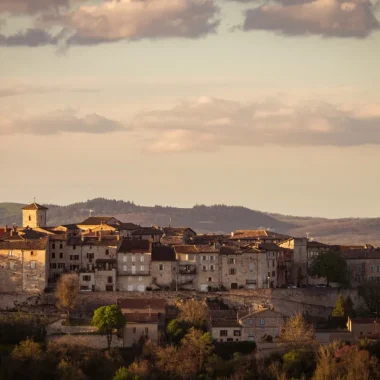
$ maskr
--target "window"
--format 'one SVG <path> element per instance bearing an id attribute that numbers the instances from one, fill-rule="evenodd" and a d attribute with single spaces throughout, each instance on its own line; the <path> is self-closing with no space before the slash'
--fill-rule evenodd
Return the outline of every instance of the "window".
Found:
<path id="1" fill-rule="evenodd" d="M 221 336 L 225 337 L 228 336 L 228 330 L 220 330 L 220 336 L 223 337 Z"/>
<path id="2" fill-rule="evenodd" d="M 230 269 L 229 270 L 229 274 L 231 275 L 235 275 L 236 273 L 236 269 L 232 268 Z"/>
<path id="3" fill-rule="evenodd" d="M 376 269 L 377 272 L 380 272 L 380 266 L 377 266 Z"/>
<path id="4" fill-rule="evenodd" d="M 144 260 L 144 256 L 142 255 L 140 259 L 140 260 L 143 264 Z"/>
<path id="5" fill-rule="evenodd" d="M 133 334 L 136 334 L 136 327 L 133 327 Z"/>
<path id="6" fill-rule="evenodd" d="M 212 277 L 208 277 L 208 282 L 212 282 Z"/>
<path id="7" fill-rule="evenodd" d="M 236 259 L 234 258 L 229 258 L 228 260 L 228 264 L 235 264 L 236 263 Z"/>
<path id="8" fill-rule="evenodd" d="M 234 336 L 241 336 L 241 330 L 234 330 Z"/>
<path id="9" fill-rule="evenodd" d="M 272 260 L 272 267 L 276 266 L 275 265 L 275 260 Z"/>
<path id="10" fill-rule="evenodd" d="M 32 250 L 30 253 L 31 256 L 34 256 L 34 252 Z"/>
<path id="11" fill-rule="evenodd" d="M 210 261 L 214 261 L 215 257 L 214 256 L 210 256 Z"/>
<path id="12" fill-rule="evenodd" d="M 65 268 L 65 263 L 58 263 L 58 268 L 61 269 Z"/>
<path id="13" fill-rule="evenodd" d="M 127 271 L 127 265 L 123 265 L 123 271 Z"/>
<path id="14" fill-rule="evenodd" d="M 163 264 L 159 264 L 159 270 L 162 271 L 164 270 L 164 265 Z"/>
<path id="15" fill-rule="evenodd" d="M 264 325 L 265 324 L 265 320 L 261 318 L 260 321 L 260 325 Z"/>
<path id="16" fill-rule="evenodd" d="M 64 258 L 63 257 L 63 255 L 62 251 L 59 255 L 60 259 Z"/>
<path id="17" fill-rule="evenodd" d="M 50 266 L 51 269 L 56 269 L 57 266 L 56 263 L 51 263 Z"/>
<path id="18" fill-rule="evenodd" d="M 106 255 L 109 255 L 109 249 L 106 249 L 105 252 Z"/>
<path id="19" fill-rule="evenodd" d="M 207 266 L 205 265 L 202 266 L 202 271 L 207 271 Z"/>
<path id="20" fill-rule="evenodd" d="M 370 266 L 370 271 L 373 272 L 374 270 L 374 266 Z"/>
<path id="21" fill-rule="evenodd" d="M 73 250 L 76 250 L 76 245 L 73 245 Z"/>
<path id="22" fill-rule="evenodd" d="M 55 252 L 52 252 L 52 259 L 55 259 Z"/>
<path id="23" fill-rule="evenodd" d="M 210 268 L 211 271 L 214 271 L 215 270 L 215 266 L 213 265 L 211 265 Z"/>
<path id="24" fill-rule="evenodd" d="M 205 261 L 207 260 L 207 256 L 202 256 L 202 260 Z"/>
<path id="25" fill-rule="evenodd" d="M 109 283 L 113 283 L 113 277 L 112 276 L 108 276 L 107 278 L 107 282 Z"/>
<path id="26" fill-rule="evenodd" d="M 125 254 L 123 257 L 123 262 L 126 262 L 127 261 L 127 257 Z"/>
<path id="27" fill-rule="evenodd" d="M 75 260 L 79 260 L 79 255 L 70 255 L 70 260 L 75 261 Z"/>
<path id="28" fill-rule="evenodd" d="M 232 342 L 233 340 L 233 338 L 227 338 L 227 342 Z"/>
<path id="29" fill-rule="evenodd" d="M 79 265 L 77 265 L 71 264 L 70 267 L 71 272 L 72 271 L 79 270 Z"/>
<path id="30" fill-rule="evenodd" d="M 89 275 L 83 275 L 82 278 L 83 281 L 91 281 L 91 276 Z"/>
<path id="31" fill-rule="evenodd" d="M 59 248 L 62 249 L 63 248 L 63 244 L 61 242 Z"/>
<path id="32" fill-rule="evenodd" d="M 147 327 L 145 327 L 145 334 L 148 334 L 149 332 L 149 328 Z"/>
<path id="33" fill-rule="evenodd" d="M 136 256 L 132 255 L 132 260 L 133 264 L 135 261 L 135 257 Z"/>
<path id="34" fill-rule="evenodd" d="M 145 268 L 144 265 L 141 265 L 140 267 L 140 271 L 143 272 L 144 272 Z"/>
<path id="35" fill-rule="evenodd" d="M 52 249 L 55 249 L 55 243 L 52 243 Z"/>
<path id="36" fill-rule="evenodd" d="M 36 261 L 30 261 L 30 269 L 36 269 Z"/>
<path id="37" fill-rule="evenodd" d="M 272 277 L 275 277 L 275 271 L 272 271 Z"/>
<path id="38" fill-rule="evenodd" d="M 252 325 L 253 325 L 253 319 L 249 319 L 249 324 Z"/>
<path id="39" fill-rule="evenodd" d="M 28 220 L 31 221 L 32 220 L 30 215 L 29 214 Z"/>

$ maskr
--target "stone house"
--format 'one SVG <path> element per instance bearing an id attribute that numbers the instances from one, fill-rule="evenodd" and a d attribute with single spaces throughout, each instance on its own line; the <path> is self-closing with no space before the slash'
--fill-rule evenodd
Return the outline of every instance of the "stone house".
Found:
<path id="1" fill-rule="evenodd" d="M 277 233 L 267 230 L 237 230 L 231 233 L 230 240 L 236 243 L 241 246 L 252 244 L 257 242 L 264 243 L 274 243 L 276 244 L 286 239 L 290 238 L 289 236 Z"/>
<path id="2" fill-rule="evenodd" d="M 148 286 L 150 286 L 152 281 L 150 272 L 152 245 L 151 241 L 145 240 L 140 240 L 127 238 L 123 238 L 117 250 L 117 275 L 118 273 L 117 286 L 117 290 L 138 291 L 145 291 Z"/>
<path id="3" fill-rule="evenodd" d="M 166 301 L 163 299 L 118 299 L 117 304 L 126 318 L 127 322 L 123 333 L 124 343 L 124 347 L 131 347 L 136 344 L 142 339 L 148 339 L 156 343 L 159 341 L 161 333 L 163 333 L 165 327 Z"/>
<path id="4" fill-rule="evenodd" d="M 148 240 L 153 243 L 159 243 L 163 235 L 163 231 L 161 229 L 154 227 L 140 227 L 132 232 L 132 235 L 131 233 L 133 239 Z"/>
<path id="5" fill-rule="evenodd" d="M 199 253 L 195 255 L 197 267 L 196 289 L 200 291 L 207 291 L 209 288 L 214 289 L 218 289 L 220 286 L 220 275 L 219 254 L 219 250 L 213 245 L 197 245 L 196 248 Z"/>
<path id="6" fill-rule="evenodd" d="M 242 340 L 255 341 L 260 341 L 265 335 L 268 336 L 269 335 L 273 338 L 277 337 L 280 332 L 284 322 L 284 317 L 283 315 L 268 308 L 259 308 L 259 309 L 239 317 L 239 320 L 242 326 Z"/>
<path id="7" fill-rule="evenodd" d="M 197 267 L 199 259 L 199 251 L 195 245 L 175 245 L 174 248 L 176 255 L 178 263 L 178 283 L 187 288 L 192 289 L 197 289 L 198 268 Z"/>
<path id="8" fill-rule="evenodd" d="M 376 282 L 380 282 L 380 249 L 375 249 L 371 248 L 369 249 L 358 249 L 348 250 L 341 253 L 341 257 L 342 257 L 346 260 L 349 271 L 351 278 L 351 286 L 357 286 L 363 282 L 372 281 Z"/>
<path id="9" fill-rule="evenodd" d="M 48 282 L 48 239 L 44 238 L 39 240 L 29 241 L 24 240 L 18 241 L 0 241 L 0 292 L 5 292 L 9 293 L 16 292 L 21 292 L 42 293 L 47 286 Z"/>
<path id="10" fill-rule="evenodd" d="M 380 334 L 380 318 L 352 318 L 348 317 L 347 325 L 347 329 L 351 332 L 353 340 L 356 341 L 362 339 L 366 337 L 371 337 L 375 336 L 375 337 L 379 338 Z"/>
<path id="11" fill-rule="evenodd" d="M 211 335 L 213 340 L 219 342 L 225 342 L 242 341 L 242 327 L 238 319 L 235 311 L 231 310 L 210 310 L 210 319 L 208 325 L 208 329 Z"/>
<path id="12" fill-rule="evenodd" d="M 182 244 L 188 244 L 190 240 L 196 236 L 197 235 L 195 231 L 188 227 L 164 227 L 163 229 L 164 237 L 181 237 L 183 242 Z"/>
<path id="13" fill-rule="evenodd" d="M 152 285 L 156 285 L 160 287 L 169 287 L 174 286 L 178 287 L 179 276 L 177 259 L 176 258 L 176 253 L 173 247 L 162 245 L 157 245 L 152 248 L 151 263 L 151 271 Z"/>
<path id="14" fill-rule="evenodd" d="M 122 222 L 113 217 L 109 216 L 94 216 L 88 218 L 82 222 L 77 224 L 78 228 L 83 231 L 87 231 L 92 230 L 96 228 L 101 227 L 105 230 L 110 229 L 111 231 L 113 226 L 115 229 L 115 227 Z"/>

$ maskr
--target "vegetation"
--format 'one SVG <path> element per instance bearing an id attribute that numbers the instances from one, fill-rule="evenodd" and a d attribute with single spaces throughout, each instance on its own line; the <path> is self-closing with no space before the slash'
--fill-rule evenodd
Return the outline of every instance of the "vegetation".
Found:
<path id="1" fill-rule="evenodd" d="M 349 281 L 349 276 L 346 261 L 337 253 L 333 251 L 329 251 L 320 254 L 314 257 L 311 263 L 310 271 L 310 275 L 315 277 L 326 278 L 328 287 L 331 282 L 336 282 L 343 285 L 348 285 Z"/>
<path id="2" fill-rule="evenodd" d="M 309 349 L 315 344 L 314 337 L 314 327 L 308 323 L 302 315 L 299 313 L 285 321 L 281 332 L 279 337 L 279 341 L 290 349 Z"/>
<path id="3" fill-rule="evenodd" d="M 180 311 L 179 316 L 179 320 L 184 322 L 192 326 L 200 328 L 204 327 L 207 322 L 209 318 L 209 310 L 208 306 L 204 303 L 196 300 L 192 299 L 178 304 Z"/>
<path id="4" fill-rule="evenodd" d="M 62 274 L 57 284 L 56 291 L 57 304 L 57 308 L 66 312 L 69 320 L 70 318 L 70 314 L 75 308 L 78 302 L 79 280 L 78 276 L 75 274 Z"/>
<path id="5" fill-rule="evenodd" d="M 379 283 L 371 282 L 367 282 L 362 285 L 359 289 L 359 294 L 362 298 L 363 299 L 365 308 L 367 312 L 375 314 L 376 316 L 380 316 L 380 285 Z"/>
<path id="6" fill-rule="evenodd" d="M 340 293 L 339 293 L 336 304 L 332 312 L 332 316 L 335 317 L 343 317 L 346 315 L 345 308 L 345 301 L 343 295 Z"/>
<path id="7" fill-rule="evenodd" d="M 107 346 L 108 350 L 110 350 L 113 334 L 115 330 L 119 330 L 123 328 L 126 323 L 126 319 L 117 305 L 113 305 L 109 306 L 103 306 L 94 311 L 94 315 L 92 320 L 92 324 L 98 328 L 100 333 L 105 335 L 107 339 Z"/>

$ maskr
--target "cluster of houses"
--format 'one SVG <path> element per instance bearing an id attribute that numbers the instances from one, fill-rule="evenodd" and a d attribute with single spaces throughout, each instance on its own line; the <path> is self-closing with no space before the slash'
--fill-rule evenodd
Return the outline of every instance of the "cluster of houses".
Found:
<path id="1" fill-rule="evenodd" d="M 81 291 L 140 291 L 166 289 L 177 290 L 188 289 L 201 291 L 299 286 L 305 287 L 324 283 L 323 279 L 309 278 L 307 269 L 315 255 L 330 250 L 337 250 L 347 261 L 351 275 L 352 285 L 368 280 L 380 281 L 380 251 L 370 246 L 356 247 L 332 246 L 307 239 L 288 236 L 267 230 L 238 230 L 228 235 L 203 234 L 199 235 L 189 227 L 144 227 L 131 223 L 124 223 L 113 217 L 93 216 L 80 223 L 47 227 L 47 208 L 34 202 L 22 208 L 23 227 L 0 227 L 0 292 L 41 292 L 56 282 L 62 273 L 78 273 Z"/>

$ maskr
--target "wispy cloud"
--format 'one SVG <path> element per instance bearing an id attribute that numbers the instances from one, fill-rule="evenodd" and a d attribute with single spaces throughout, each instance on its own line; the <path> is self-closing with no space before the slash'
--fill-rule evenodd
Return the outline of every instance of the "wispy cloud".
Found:
<path id="1" fill-rule="evenodd" d="M 45 12 L 53 10 L 58 10 L 62 8 L 68 8 L 72 1 L 68 0 L 0 0 L 0 14 L 7 12 L 17 14 L 33 14 L 41 12 Z"/>
<path id="2" fill-rule="evenodd" d="M 95 113 L 81 116 L 75 111 L 71 109 L 53 111 L 42 115 L 30 117 L 16 118 L 7 118 L 4 114 L 0 123 L 0 134 L 22 134 L 45 135 L 50 135 L 62 133 L 79 133 L 102 134 L 123 131 L 128 131 L 122 124 L 116 121 L 99 115 Z"/>
<path id="3" fill-rule="evenodd" d="M 310 145 L 351 146 L 367 144 L 380 144 L 380 104 L 369 107 L 361 107 L 349 108 L 321 102 L 305 102 L 291 105 L 273 101 L 247 104 L 219 99 L 203 97 L 193 102 L 184 102 L 169 110 L 145 112 L 136 117 L 131 126 L 135 130 L 147 136 L 148 151 L 157 152 L 207 151 L 230 145 L 241 146 L 254 146 L 266 144 L 285 145 Z"/>
<path id="4" fill-rule="evenodd" d="M 99 92 L 99 89 L 95 88 L 73 87 L 58 87 L 50 86 L 52 87 L 37 86 L 25 85 L 27 86 L 14 85 L 11 87 L 6 87 L 0 88 L 0 98 L 31 94 L 59 93 L 59 92 L 90 93 Z"/>

